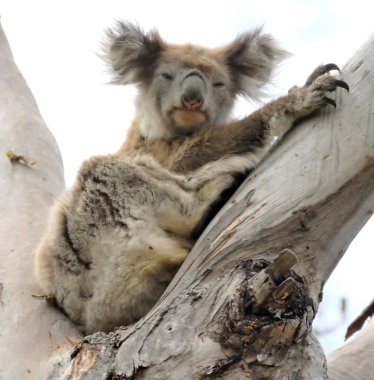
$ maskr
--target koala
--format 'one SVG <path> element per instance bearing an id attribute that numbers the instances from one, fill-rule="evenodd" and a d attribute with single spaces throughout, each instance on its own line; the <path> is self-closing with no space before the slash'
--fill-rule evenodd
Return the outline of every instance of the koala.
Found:
<path id="1" fill-rule="evenodd" d="M 254 169 L 274 145 L 295 123 L 329 104 L 336 105 L 326 94 L 340 87 L 348 89 L 348 84 L 329 75 L 331 70 L 339 70 L 335 64 L 321 65 L 313 72 L 304 86 L 292 88 L 287 95 L 272 101 L 242 120 L 231 120 L 230 115 L 235 99 L 240 95 L 258 98 L 264 85 L 268 83 L 277 64 L 288 55 L 273 39 L 259 29 L 241 34 L 226 46 L 210 49 L 191 44 L 177 45 L 166 43 L 155 30 L 145 34 L 138 26 L 120 21 L 114 28 L 108 30 L 103 56 L 113 73 L 113 82 L 117 84 L 135 84 L 139 88 L 136 103 L 137 114 L 124 144 L 116 154 L 94 157 L 83 163 L 73 186 L 62 194 L 53 207 L 44 233 L 35 253 L 35 269 L 37 280 L 43 289 L 84 333 L 113 330 L 116 326 L 129 325 L 144 316 L 155 304 L 196 242 L 197 238 L 212 216 L 212 209 L 227 191 L 235 185 L 237 178 Z"/>

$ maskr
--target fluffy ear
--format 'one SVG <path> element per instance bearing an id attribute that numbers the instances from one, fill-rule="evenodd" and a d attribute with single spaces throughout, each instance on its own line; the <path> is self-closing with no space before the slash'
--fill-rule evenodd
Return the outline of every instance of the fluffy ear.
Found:
<path id="1" fill-rule="evenodd" d="M 133 84 L 148 81 L 153 75 L 158 58 L 165 46 L 165 44 L 155 29 L 148 33 L 144 33 L 141 28 L 133 24 L 119 21 L 114 28 L 107 30 L 106 35 L 106 40 L 103 44 L 102 58 L 108 63 L 111 70 L 114 74 L 113 79 L 113 83 L 122 84 Z"/>
<path id="2" fill-rule="evenodd" d="M 237 93 L 249 96 L 256 99 L 260 97 L 262 93 L 260 89 L 264 84 L 268 83 L 275 68 L 279 62 L 289 56 L 288 52 L 280 48 L 270 35 L 262 34 L 262 29 L 260 28 L 250 32 L 241 34 L 230 44 L 223 49 L 224 59 L 229 66 L 234 84 L 234 88 Z"/>

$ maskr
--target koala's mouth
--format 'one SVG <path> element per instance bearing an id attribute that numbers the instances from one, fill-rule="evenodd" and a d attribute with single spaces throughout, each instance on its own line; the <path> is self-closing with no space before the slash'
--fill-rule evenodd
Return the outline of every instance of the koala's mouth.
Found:
<path id="1" fill-rule="evenodd" d="M 169 116 L 172 120 L 175 125 L 180 128 L 184 128 L 188 129 L 191 128 L 193 129 L 200 126 L 208 121 L 209 117 L 206 111 L 200 110 L 189 110 L 181 108 L 174 108 L 169 112 Z"/>

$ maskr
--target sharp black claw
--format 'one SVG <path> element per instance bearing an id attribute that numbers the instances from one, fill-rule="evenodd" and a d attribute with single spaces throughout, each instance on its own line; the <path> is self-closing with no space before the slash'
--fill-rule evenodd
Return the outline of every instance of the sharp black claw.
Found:
<path id="1" fill-rule="evenodd" d="M 332 99 L 328 97 L 325 97 L 323 98 L 326 103 L 331 105 L 335 107 L 336 109 L 336 102 Z"/>
<path id="2" fill-rule="evenodd" d="M 308 78 L 305 84 L 305 86 L 308 86 L 312 84 L 316 78 L 325 74 L 332 70 L 336 70 L 340 72 L 340 69 L 336 64 L 332 63 L 328 63 L 330 64 L 322 65 L 318 66 Z"/>
<path id="3" fill-rule="evenodd" d="M 348 84 L 344 81 L 340 80 L 336 80 L 335 82 L 336 86 L 346 89 L 349 92 L 350 89 Z"/>
<path id="4" fill-rule="evenodd" d="M 331 63 L 324 65 L 325 74 L 326 73 L 332 70 L 336 70 L 340 72 L 341 72 L 340 68 L 335 64 L 334 63 Z"/>

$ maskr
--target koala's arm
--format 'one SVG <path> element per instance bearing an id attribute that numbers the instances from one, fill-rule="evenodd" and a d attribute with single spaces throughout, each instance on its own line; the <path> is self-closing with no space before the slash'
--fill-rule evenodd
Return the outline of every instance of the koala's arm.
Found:
<path id="1" fill-rule="evenodd" d="M 304 87 L 293 87 L 286 96 L 274 100 L 244 119 L 237 121 L 221 127 L 214 127 L 202 130 L 186 142 L 189 146 L 184 156 L 174 164 L 173 170 L 184 172 L 196 171 L 200 168 L 212 176 L 227 171 L 236 171 L 241 172 L 255 167 L 263 158 L 274 144 L 299 120 L 308 116 L 329 104 L 336 105 L 333 100 L 325 96 L 326 92 L 334 91 L 339 87 L 349 89 L 346 83 L 331 76 L 328 71 L 339 68 L 333 64 L 317 67 L 308 79 Z M 219 167 L 215 164 L 220 161 Z"/>

